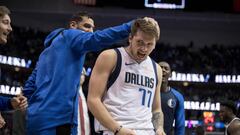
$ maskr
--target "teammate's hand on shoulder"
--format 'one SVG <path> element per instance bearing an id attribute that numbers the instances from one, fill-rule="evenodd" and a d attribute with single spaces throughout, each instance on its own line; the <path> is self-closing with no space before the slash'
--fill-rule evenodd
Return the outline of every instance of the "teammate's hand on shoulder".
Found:
<path id="1" fill-rule="evenodd" d="M 121 130 L 115 135 L 136 135 L 136 132 L 134 130 L 127 128 L 122 127 Z"/>

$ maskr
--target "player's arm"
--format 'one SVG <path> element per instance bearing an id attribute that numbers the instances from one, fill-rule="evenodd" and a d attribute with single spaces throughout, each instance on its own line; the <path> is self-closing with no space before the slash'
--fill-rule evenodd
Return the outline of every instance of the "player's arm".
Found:
<path id="1" fill-rule="evenodd" d="M 19 96 L 11 98 L 10 97 L 6 97 L 0 96 L 0 111 L 3 111 L 19 109 L 24 111 L 27 107 L 28 105 L 26 97 L 25 97 L 21 95 L 19 95 Z"/>
<path id="2" fill-rule="evenodd" d="M 233 123 L 231 127 L 232 128 L 229 128 L 228 132 L 232 135 L 240 135 L 240 122 L 239 121 L 234 123 Z"/>
<path id="3" fill-rule="evenodd" d="M 157 63 L 156 67 L 157 66 L 158 82 L 158 84 L 156 88 L 154 98 L 152 110 L 153 116 L 152 121 L 157 135 L 162 135 L 164 133 L 163 126 L 164 120 L 163 113 L 161 107 L 161 99 L 160 90 L 162 79 L 162 70 L 161 68 Z"/>
<path id="4" fill-rule="evenodd" d="M 79 52 L 86 51 L 84 52 L 93 51 L 98 51 L 105 48 L 109 48 L 116 42 L 127 38 L 130 32 L 130 30 L 132 22 L 128 22 L 130 23 L 125 23 L 121 25 L 104 29 L 105 30 L 98 30 L 94 32 L 84 32 L 80 30 L 72 29 L 70 29 L 66 31 L 64 31 L 63 35 L 67 37 L 67 39 L 70 43 L 69 44 L 71 49 L 77 53 Z"/>
<path id="5" fill-rule="evenodd" d="M 36 66 L 32 72 L 28 79 L 25 83 L 24 87 L 22 91 L 24 96 L 26 96 L 28 100 L 29 100 L 33 93 L 35 92 L 36 88 L 35 82 L 36 82 L 37 67 L 37 63 Z"/>
<path id="6" fill-rule="evenodd" d="M 88 97 L 87 101 L 89 109 L 93 114 L 96 119 L 105 127 L 109 129 L 110 131 L 114 132 L 118 129 L 119 129 L 121 125 L 115 121 L 108 111 L 107 110 L 102 102 L 102 98 L 105 92 L 109 75 L 111 74 L 115 67 L 117 59 L 117 55 L 115 51 L 113 50 L 109 50 L 102 52 L 97 59 L 97 60 L 93 69 L 89 84 L 89 90 Z M 124 131 L 123 127 L 119 132 L 119 133 Z"/>
<path id="7" fill-rule="evenodd" d="M 178 103 L 176 110 L 176 111 L 174 115 L 175 115 L 175 129 L 174 134 L 177 135 L 185 135 L 185 117 L 184 104 L 184 100 L 183 96 L 179 93 L 176 93 L 176 96 L 178 100 L 179 105 Z"/>
<path id="8" fill-rule="evenodd" d="M 0 111 L 4 111 L 13 109 L 11 103 L 11 98 L 10 97 L 6 97 L 0 96 Z"/>

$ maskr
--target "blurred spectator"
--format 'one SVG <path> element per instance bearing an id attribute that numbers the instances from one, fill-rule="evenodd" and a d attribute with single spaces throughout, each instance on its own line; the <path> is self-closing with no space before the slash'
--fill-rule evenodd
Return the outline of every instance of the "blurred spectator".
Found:
<path id="1" fill-rule="evenodd" d="M 195 127 L 195 135 L 205 135 L 205 132 L 203 126 L 199 126 L 201 125 Z"/>

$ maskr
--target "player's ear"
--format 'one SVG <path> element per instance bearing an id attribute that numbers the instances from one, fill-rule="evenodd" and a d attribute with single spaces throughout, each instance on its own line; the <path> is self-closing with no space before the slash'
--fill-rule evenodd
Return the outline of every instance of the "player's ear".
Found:
<path id="1" fill-rule="evenodd" d="M 131 43 L 133 37 L 131 33 L 130 32 L 128 39 L 129 43 Z"/>
<path id="2" fill-rule="evenodd" d="M 69 25 L 70 25 L 70 28 L 75 29 L 77 28 L 77 24 L 76 21 L 71 21 Z"/>

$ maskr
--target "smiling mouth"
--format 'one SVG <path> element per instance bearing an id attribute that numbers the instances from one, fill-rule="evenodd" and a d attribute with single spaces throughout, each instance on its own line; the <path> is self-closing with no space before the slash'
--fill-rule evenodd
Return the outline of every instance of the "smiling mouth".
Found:
<path id="1" fill-rule="evenodd" d="M 3 36 L 7 37 L 8 35 L 8 33 L 3 33 Z"/>

